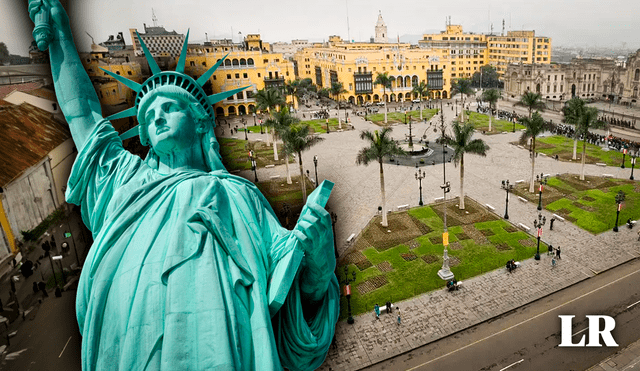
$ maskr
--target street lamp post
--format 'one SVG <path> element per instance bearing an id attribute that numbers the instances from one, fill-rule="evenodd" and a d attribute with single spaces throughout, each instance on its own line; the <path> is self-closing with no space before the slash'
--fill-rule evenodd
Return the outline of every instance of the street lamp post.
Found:
<path id="1" fill-rule="evenodd" d="M 259 118 L 260 130 L 260 134 L 264 134 L 263 128 L 263 124 L 262 115 L 260 119 Z"/>
<path id="2" fill-rule="evenodd" d="M 330 132 L 329 127 L 329 118 L 326 119 L 326 124 L 327 128 L 326 130 L 327 134 Z"/>
<path id="3" fill-rule="evenodd" d="M 631 174 L 629 179 L 632 180 L 634 180 L 633 171 L 634 173 L 634 166 L 636 161 L 636 157 L 637 156 L 633 155 L 631 157 Z"/>
<path id="4" fill-rule="evenodd" d="M 249 153 L 252 170 L 254 171 L 255 180 L 254 180 L 256 184 L 258 182 L 257 171 L 257 165 L 254 157 L 254 153 L 253 150 L 250 150 Z"/>
<path id="5" fill-rule="evenodd" d="M 243 117 L 241 120 L 242 123 L 244 127 L 245 140 L 248 140 L 247 131 L 246 122 L 247 122 L 245 118 Z"/>
<path id="6" fill-rule="evenodd" d="M 445 128 L 442 103 L 441 101 L 441 125 L 440 123 L 443 160 L 443 178 L 444 184 L 440 186 L 443 191 L 443 220 L 444 224 L 443 233 L 443 244 L 444 248 L 443 255 L 443 263 L 442 268 L 437 272 L 440 278 L 447 281 L 453 279 L 454 275 L 451 271 L 449 265 L 449 260 L 447 247 L 448 243 L 447 217 L 446 208 L 447 195 L 450 191 L 450 182 L 446 181 L 446 159 L 445 155 L 446 151 Z"/>
<path id="7" fill-rule="evenodd" d="M 512 118 L 513 126 L 512 132 L 516 133 L 515 132 L 516 118 L 515 114 L 515 110 L 513 110 Z"/>
<path id="8" fill-rule="evenodd" d="M 623 149 L 623 156 L 621 168 L 624 169 L 625 167 L 625 159 L 627 151 L 627 146 L 625 145 Z"/>
<path id="9" fill-rule="evenodd" d="M 412 134 L 411 115 L 408 115 L 409 122 L 408 120 L 409 126 L 409 147 L 412 148 L 413 148 Z M 407 123 L 407 114 L 405 111 L 405 126 Z"/>
<path id="10" fill-rule="evenodd" d="M 540 260 L 540 241 L 542 234 L 542 227 L 545 225 L 546 221 L 546 217 L 542 216 L 541 212 L 540 214 L 539 212 L 538 219 L 534 219 L 534 226 L 537 230 L 537 251 L 535 256 L 535 260 Z"/>
<path id="11" fill-rule="evenodd" d="M 543 186 L 547 184 L 548 180 L 548 176 L 544 176 L 543 174 L 538 175 L 540 176 L 536 175 L 536 181 L 539 182 L 539 203 L 537 209 L 537 210 L 541 211 L 542 209 L 542 196 Z"/>
<path id="12" fill-rule="evenodd" d="M 318 156 L 316 155 L 314 155 L 313 159 L 315 171 L 315 182 L 316 188 L 317 188 L 319 184 L 317 172 Z"/>
<path id="13" fill-rule="evenodd" d="M 344 279 L 342 283 L 345 285 L 344 289 L 344 293 L 346 297 L 347 301 L 348 309 L 348 315 L 347 324 L 354 324 L 354 318 L 352 318 L 350 301 L 351 293 L 350 283 L 355 282 L 356 278 L 356 272 L 352 270 L 352 278 L 349 277 L 348 270 L 348 265 L 344 265 Z"/>
<path id="14" fill-rule="evenodd" d="M 621 209 L 622 203 L 625 199 L 625 193 L 621 190 L 616 194 L 615 199 L 617 206 L 616 220 L 615 225 L 613 229 L 614 232 L 618 232 L 618 224 L 619 216 Z"/>
<path id="15" fill-rule="evenodd" d="M 336 235 L 335 229 L 335 225 L 337 221 L 337 215 L 336 213 L 332 211 L 330 214 L 332 222 L 332 228 L 334 243 L 334 252 L 336 260 L 337 260 L 339 256 L 337 248 Z"/>
<path id="16" fill-rule="evenodd" d="M 501 188 L 505 190 L 506 192 L 506 203 L 505 210 L 504 219 L 508 220 L 509 219 L 508 212 L 509 192 L 513 189 L 514 185 L 509 183 L 509 180 L 503 180 L 502 183 Z"/>
<path id="17" fill-rule="evenodd" d="M 418 170 L 415 174 L 415 179 L 418 180 L 419 180 L 419 188 L 420 194 L 419 205 L 422 206 L 423 206 L 422 187 L 421 183 L 422 179 L 424 179 L 426 175 L 426 172 L 423 170 L 418 169 Z"/>

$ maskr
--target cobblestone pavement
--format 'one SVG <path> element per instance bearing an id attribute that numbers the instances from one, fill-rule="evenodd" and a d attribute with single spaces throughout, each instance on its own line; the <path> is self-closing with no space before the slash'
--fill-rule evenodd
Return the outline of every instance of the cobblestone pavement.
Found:
<path id="1" fill-rule="evenodd" d="M 336 346 L 332 347 L 321 370 L 356 370 L 410 350 L 502 314 L 630 260 L 640 256 L 640 252 L 635 230 L 621 228 L 619 233 L 609 232 L 593 235 L 569 223 L 556 221 L 553 232 L 545 228 L 543 241 L 562 247 L 562 259 L 556 268 L 552 268 L 550 258 L 543 253 L 540 262 L 532 259 L 522 262 L 522 267 L 510 274 L 502 268 L 465 281 L 462 290 L 452 293 L 441 290 L 433 291 L 396 304 L 402 309 L 403 324 L 398 326 L 395 315 L 383 315 L 376 321 L 372 311 L 355 317 L 355 325 L 339 322 L 336 329 Z M 328 206 L 338 215 L 336 232 L 340 256 L 351 247 L 346 241 L 351 234 L 358 235 L 376 213 L 381 202 L 378 164 L 355 166 L 356 153 L 366 144 L 358 137 L 361 130 L 375 130 L 380 127 L 350 114 L 355 130 L 322 134 L 327 139 L 303 154 L 303 165 L 313 173 L 313 155 L 318 155 L 318 177 L 336 183 Z M 527 150 L 512 144 L 518 140 L 520 132 L 488 136 L 475 134 L 487 142 L 491 149 L 486 157 L 465 155 L 465 194 L 483 205 L 492 205 L 501 217 L 506 195 L 500 186 L 502 179 L 529 181 L 531 174 L 531 165 Z M 418 181 L 414 179 L 415 168 L 384 164 L 387 209 L 394 211 L 401 205 L 418 206 Z M 519 201 L 517 197 L 511 197 L 509 204 L 510 223 L 528 225 L 534 231 L 532 221 L 538 217 L 537 204 Z M 428 175 L 422 182 L 425 205 L 442 196 L 443 166 L 422 166 Z M 536 161 L 535 174 L 580 173 L 580 163 L 562 162 L 540 155 Z M 596 165 L 585 165 L 585 174 L 599 176 L 606 173 L 616 178 L 629 178 L 630 170 L 617 167 L 600 167 Z M 459 168 L 448 162 L 446 166 L 447 180 L 451 182 L 450 198 L 460 195 Z M 427 139 L 432 141 L 439 135 L 430 130 L 428 123 L 418 123 L 413 126 L 414 133 L 427 135 Z M 266 178 L 275 175 L 285 176 L 284 165 L 259 171 L 259 177 Z M 402 124 L 394 126 L 393 137 L 404 140 L 409 128 Z M 445 122 L 450 123 L 455 112 L 445 105 Z M 552 214 L 543 209 L 542 214 L 549 219 Z M 251 141 L 261 134 L 250 134 Z"/>
<path id="2" fill-rule="evenodd" d="M 637 341 L 616 353 L 616 354 L 604 360 L 587 371 L 640 371 L 640 341 Z"/>

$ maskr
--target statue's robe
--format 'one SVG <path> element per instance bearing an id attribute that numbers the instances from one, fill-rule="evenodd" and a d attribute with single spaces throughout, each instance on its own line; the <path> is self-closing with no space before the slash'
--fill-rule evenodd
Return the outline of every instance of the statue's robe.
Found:
<path id="1" fill-rule="evenodd" d="M 111 125 L 103 120 L 79 153 L 69 180 L 67 201 L 81 206 L 83 220 L 94 236 L 94 242 L 85 262 L 78 287 L 76 309 L 82 340 L 82 370 L 279 370 L 284 366 L 292 370 L 313 369 L 322 363 L 332 340 L 339 309 L 339 290 L 335 275 L 331 275 L 324 298 L 311 304 L 312 314 L 300 291 L 301 269 L 305 262 L 293 233 L 282 227 L 265 199 L 253 184 L 221 169 L 210 172 L 188 171 L 162 175 L 140 158 L 126 151 Z M 330 227 L 322 239 L 329 249 L 334 250 Z"/>

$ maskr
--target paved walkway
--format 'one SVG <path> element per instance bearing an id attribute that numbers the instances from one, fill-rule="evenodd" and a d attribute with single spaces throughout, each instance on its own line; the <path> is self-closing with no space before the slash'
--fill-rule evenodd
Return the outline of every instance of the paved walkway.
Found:
<path id="1" fill-rule="evenodd" d="M 613 267 L 640 256 L 636 232 L 621 227 L 619 233 L 607 232 L 595 236 L 571 224 L 556 221 L 553 232 L 545 229 L 543 240 L 556 246 L 562 246 L 563 258 L 554 270 L 549 259 L 545 254 L 539 262 L 532 259 L 523 262 L 523 267 L 510 275 L 503 268 L 465 281 L 463 289 L 453 294 L 440 289 L 396 304 L 402 308 L 403 324 L 398 327 L 395 317 L 382 315 L 378 322 L 371 312 L 356 316 L 354 325 L 349 325 L 344 321 L 339 322 L 336 329 L 336 347 L 332 347 L 321 370 L 356 370 L 449 335 L 519 307 Z M 357 153 L 366 143 L 359 138 L 361 130 L 375 130 L 380 128 L 356 116 L 349 115 L 356 130 L 324 134 L 325 140 L 303 154 L 303 165 L 313 173 L 313 155 L 318 155 L 318 178 L 331 180 L 336 184 L 328 205 L 338 216 L 336 231 L 339 252 L 342 256 L 350 248 L 346 240 L 352 233 L 358 235 L 376 213 L 381 202 L 378 164 L 354 166 Z M 519 138 L 520 132 L 487 136 L 476 134 L 488 143 L 491 149 L 486 157 L 465 155 L 465 194 L 482 204 L 490 204 L 502 215 L 505 194 L 500 185 L 502 179 L 529 181 L 531 174 L 531 166 L 527 150 L 511 144 Z M 388 210 L 396 210 L 399 205 L 417 206 L 419 200 L 418 181 L 414 179 L 415 167 L 384 164 L 384 170 L 387 205 Z M 443 165 L 421 166 L 428 173 L 422 184 L 425 205 L 442 196 L 440 186 L 443 182 Z M 510 221 L 514 224 L 522 223 L 533 228 L 532 222 L 538 215 L 537 204 L 520 202 L 514 196 L 509 204 Z M 562 162 L 540 155 L 536 161 L 536 174 L 580 173 L 580 163 Z M 630 170 L 617 167 L 604 168 L 594 165 L 585 165 L 586 175 L 599 176 L 606 172 L 616 178 L 629 178 Z M 451 182 L 450 198 L 460 195 L 459 168 L 448 162 L 446 166 L 447 180 Z M 438 136 L 427 123 L 417 123 L 413 129 L 414 133 L 425 134 L 431 142 Z M 273 175 L 285 176 L 284 165 L 273 168 L 259 170 L 259 177 L 264 178 Z M 408 126 L 395 124 L 393 136 L 400 140 L 408 133 Z M 453 120 L 454 111 L 445 106 L 445 122 Z M 543 209 L 548 220 L 552 215 Z M 250 140 L 261 135 L 253 134 Z"/>
<path id="2" fill-rule="evenodd" d="M 604 360 L 587 371 L 640 371 L 640 341 L 637 341 L 616 353 L 616 354 Z"/>

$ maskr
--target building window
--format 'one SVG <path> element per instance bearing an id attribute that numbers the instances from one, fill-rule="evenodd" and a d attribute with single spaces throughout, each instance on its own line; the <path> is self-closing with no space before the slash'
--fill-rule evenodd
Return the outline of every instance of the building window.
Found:
<path id="1" fill-rule="evenodd" d="M 240 77 L 239 73 L 236 73 L 235 76 L 236 79 L 240 78 Z"/>
<path id="2" fill-rule="evenodd" d="M 231 79 L 231 74 L 227 74 L 227 79 Z"/>
<path id="3" fill-rule="evenodd" d="M 248 78 L 248 74 L 247 73 L 243 73 L 243 78 L 246 78 L 244 79 Z"/>

